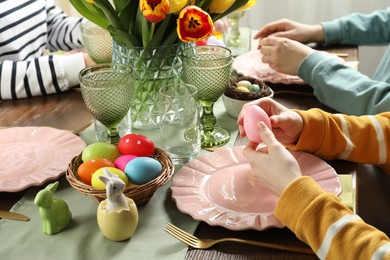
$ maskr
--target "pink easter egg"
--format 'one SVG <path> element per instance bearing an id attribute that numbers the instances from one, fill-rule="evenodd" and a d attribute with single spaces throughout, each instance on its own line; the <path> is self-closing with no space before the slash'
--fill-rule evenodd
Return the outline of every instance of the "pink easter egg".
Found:
<path id="1" fill-rule="evenodd" d="M 138 157 L 134 155 L 122 155 L 115 159 L 114 163 L 115 167 L 123 171 L 124 171 L 127 164 L 127 163 L 131 161 L 133 159 Z"/>
<path id="2" fill-rule="evenodd" d="M 261 121 L 263 121 L 270 129 L 271 127 L 271 123 L 269 117 L 265 111 L 260 107 L 256 105 L 252 105 L 248 107 L 247 107 L 244 113 L 243 124 L 244 129 L 247 136 L 249 140 L 256 143 L 260 143 L 263 141 L 260 137 L 259 130 L 257 124 Z"/>

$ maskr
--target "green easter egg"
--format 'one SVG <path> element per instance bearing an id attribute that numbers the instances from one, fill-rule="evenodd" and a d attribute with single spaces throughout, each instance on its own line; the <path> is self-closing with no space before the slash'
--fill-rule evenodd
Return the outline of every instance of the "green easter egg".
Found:
<path id="1" fill-rule="evenodd" d="M 251 93 L 252 92 L 259 92 L 260 90 L 260 86 L 257 84 L 252 84 L 249 89 Z"/>

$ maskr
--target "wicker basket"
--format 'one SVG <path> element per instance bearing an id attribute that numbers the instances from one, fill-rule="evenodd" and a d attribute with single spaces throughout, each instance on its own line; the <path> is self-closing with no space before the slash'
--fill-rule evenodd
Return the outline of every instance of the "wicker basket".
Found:
<path id="1" fill-rule="evenodd" d="M 128 197 L 134 200 L 137 205 L 145 204 L 150 200 L 156 190 L 163 185 L 169 181 L 172 176 L 174 172 L 174 166 L 169 156 L 165 152 L 158 148 L 155 148 L 153 155 L 149 156 L 160 162 L 162 166 L 162 170 L 159 176 L 146 184 L 140 185 L 131 184 L 125 189 L 124 194 Z M 79 166 L 82 162 L 82 154 L 77 155 L 79 156 L 74 157 L 68 166 L 66 173 L 66 177 L 69 182 L 71 186 L 81 193 L 85 195 L 91 196 L 95 201 L 99 202 L 106 199 L 106 190 L 95 189 L 91 186 L 82 182 L 77 174 L 77 170 Z"/>

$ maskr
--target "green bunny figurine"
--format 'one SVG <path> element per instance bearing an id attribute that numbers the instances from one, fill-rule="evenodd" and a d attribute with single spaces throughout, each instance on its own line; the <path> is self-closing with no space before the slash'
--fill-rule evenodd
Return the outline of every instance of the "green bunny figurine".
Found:
<path id="1" fill-rule="evenodd" d="M 50 235 L 55 234 L 61 231 L 69 225 L 71 221 L 72 216 L 68 206 L 66 202 L 59 198 L 53 196 L 53 194 L 57 189 L 59 183 L 57 182 L 50 184 L 44 189 L 38 192 L 35 198 L 34 202 L 39 208 L 39 212 L 42 219 L 43 225 L 43 232 Z"/>

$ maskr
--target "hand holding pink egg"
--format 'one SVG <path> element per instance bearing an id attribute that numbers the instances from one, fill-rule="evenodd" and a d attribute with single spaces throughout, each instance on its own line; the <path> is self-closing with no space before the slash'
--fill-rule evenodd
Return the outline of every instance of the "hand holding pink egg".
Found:
<path id="1" fill-rule="evenodd" d="M 258 126 L 257 126 L 260 121 L 264 122 L 271 130 L 271 123 L 269 117 L 265 111 L 260 107 L 256 105 L 252 105 L 248 107 L 247 107 L 244 113 L 243 120 L 243 126 L 246 134 L 249 140 L 256 143 L 261 143 L 262 139 L 260 138 Z"/>

